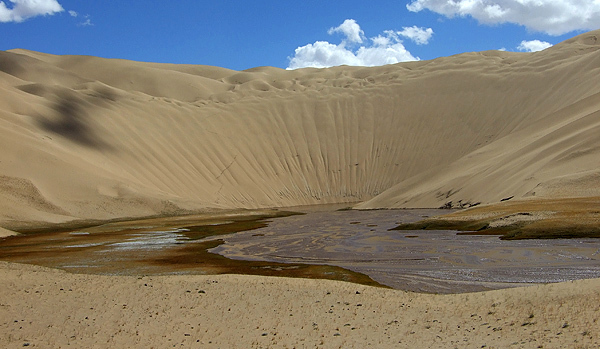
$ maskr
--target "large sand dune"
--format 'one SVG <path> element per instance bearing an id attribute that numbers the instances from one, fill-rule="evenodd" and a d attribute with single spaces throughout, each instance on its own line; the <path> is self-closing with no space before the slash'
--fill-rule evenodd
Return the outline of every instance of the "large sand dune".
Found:
<path id="1" fill-rule="evenodd" d="M 0 51 L 0 225 L 10 229 L 31 221 L 62 222 L 74 219 L 95 219 L 175 213 L 206 208 L 250 208 L 361 201 L 360 208 L 397 207 L 438 207 L 449 201 L 493 203 L 507 197 L 600 196 L 600 78 L 600 30 L 579 36 L 538 53 L 517 53 L 490 51 L 373 68 L 343 67 L 287 71 L 266 66 L 239 72 L 216 67 L 146 63 L 81 56 L 57 56 L 22 50 Z"/>

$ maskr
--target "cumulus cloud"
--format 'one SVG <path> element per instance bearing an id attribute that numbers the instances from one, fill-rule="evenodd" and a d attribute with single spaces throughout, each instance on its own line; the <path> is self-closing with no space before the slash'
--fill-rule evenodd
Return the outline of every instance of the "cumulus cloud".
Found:
<path id="1" fill-rule="evenodd" d="M 355 20 L 345 20 L 342 25 L 329 29 L 328 34 L 340 33 L 344 36 L 340 44 L 335 44 L 325 41 L 320 41 L 296 48 L 294 56 L 290 57 L 289 69 L 294 69 L 308 67 L 322 68 L 341 65 L 362 66 L 377 66 L 402 62 L 419 60 L 419 58 L 412 55 L 404 46 L 401 37 L 408 38 L 418 44 L 427 44 L 433 34 L 433 30 L 429 28 L 406 27 L 401 31 L 388 30 L 377 36 L 367 39 Z"/>
<path id="2" fill-rule="evenodd" d="M 78 13 L 76 11 L 70 10 L 67 12 L 73 17 L 77 17 L 78 15 Z"/>
<path id="3" fill-rule="evenodd" d="M 429 10 L 443 15 L 450 18 L 457 16 L 470 16 L 482 23 L 487 24 L 512 23 L 524 26 L 531 30 L 543 32 L 552 35 L 561 35 L 572 31 L 583 30 L 591 30 L 600 28 L 600 0 L 595 0 L 413 0 L 407 6 L 408 10 L 414 12 Z"/>
<path id="4" fill-rule="evenodd" d="M 521 51 L 532 52 L 534 52 L 541 51 L 552 46 L 553 45 L 549 43 L 544 41 L 536 40 L 532 40 L 530 41 L 522 41 L 518 47 L 516 48 Z"/>
<path id="5" fill-rule="evenodd" d="M 433 30 L 430 28 L 426 28 L 414 26 L 410 27 L 404 27 L 402 31 L 399 31 L 396 33 L 413 41 L 419 45 L 423 45 L 428 43 L 433 34 Z"/>
<path id="6" fill-rule="evenodd" d="M 61 5 L 55 0 L 9 0 L 8 4 L 12 3 L 11 7 L 7 6 L 6 2 L 0 1 L 0 22 L 21 22 L 29 18 L 42 15 L 52 15 L 56 13 L 64 11 Z"/>
<path id="7" fill-rule="evenodd" d="M 348 42 L 355 43 L 363 43 L 364 33 L 360 28 L 360 27 L 354 19 L 347 19 L 339 26 L 334 28 L 330 28 L 328 32 L 331 35 L 335 33 L 339 33 L 343 34 Z"/>

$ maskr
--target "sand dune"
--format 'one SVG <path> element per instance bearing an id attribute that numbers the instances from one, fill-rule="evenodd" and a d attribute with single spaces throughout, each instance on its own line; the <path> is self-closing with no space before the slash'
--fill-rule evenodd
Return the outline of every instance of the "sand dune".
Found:
<path id="1" fill-rule="evenodd" d="M 543 119 L 525 127 L 468 154 L 449 165 L 416 176 L 397 185 L 370 201 L 358 207 L 425 207 L 433 205 L 441 206 L 452 201 L 466 203 L 485 203 L 496 202 L 509 197 L 524 198 L 535 197 L 550 198 L 600 196 L 600 173 L 597 165 L 600 158 L 600 141 L 597 136 L 600 132 L 600 94 L 595 94 L 547 116 Z"/>
<path id="2" fill-rule="evenodd" d="M 600 71 L 598 32 L 590 32 L 538 53 L 481 52 L 373 68 L 341 67 L 287 71 L 266 66 L 239 72 L 216 67 L 147 63 L 79 56 L 57 56 L 23 50 L 0 52 L 0 176 L 0 225 L 12 229 L 25 221 L 61 222 L 77 218 L 107 218 L 175 213 L 206 208 L 271 207 L 324 203 L 365 201 L 359 208 L 398 207 L 437 207 L 449 201 L 492 203 L 510 195 L 516 198 L 599 195 L 597 162 L 599 150 Z"/>

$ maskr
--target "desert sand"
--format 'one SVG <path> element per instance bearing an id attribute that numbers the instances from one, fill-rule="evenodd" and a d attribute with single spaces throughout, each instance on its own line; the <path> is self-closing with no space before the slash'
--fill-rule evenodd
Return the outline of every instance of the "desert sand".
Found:
<path id="1" fill-rule="evenodd" d="M 452 295 L 432 295 L 377 288 L 335 281 L 228 275 L 209 276 L 134 277 L 77 275 L 51 269 L 2 262 L 0 286 L 0 344 L 5 348 L 38 347 L 119 347 L 159 348 L 172 347 L 221 348 L 347 348 L 351 347 L 408 348 L 596 348 L 600 345 L 600 279 L 588 280 L 488 292 Z"/>
<path id="2" fill-rule="evenodd" d="M 583 200 L 600 196 L 600 31 L 593 30 L 540 52 L 520 53 L 493 51 L 467 53 L 431 60 L 368 68 L 347 66 L 287 71 L 266 66 L 239 72 L 210 66 L 148 63 L 83 56 L 58 56 L 18 49 L 0 53 L 0 237 L 23 229 L 78 220 L 101 220 L 174 215 L 218 209 L 257 208 L 351 202 L 358 209 L 429 207 L 493 207 L 505 199 L 524 203 L 558 199 Z M 162 347 L 173 344 L 224 347 L 316 347 L 378 346 L 486 347 L 598 347 L 598 280 L 451 296 L 419 295 L 336 282 L 236 276 L 152 277 L 148 278 L 72 275 L 53 270 L 2 263 L 0 316 L 2 341 L 9 346 L 117 346 Z"/>

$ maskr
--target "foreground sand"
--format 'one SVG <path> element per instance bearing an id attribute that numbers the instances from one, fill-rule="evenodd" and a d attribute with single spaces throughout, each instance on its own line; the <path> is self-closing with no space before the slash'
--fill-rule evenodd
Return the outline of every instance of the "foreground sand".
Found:
<path id="1" fill-rule="evenodd" d="M 600 279 L 458 295 L 425 295 L 332 281 L 242 276 L 236 275 L 202 276 L 132 277 L 77 275 L 46 268 L 0 262 L 0 346 L 9 348 L 32 347 L 137 347 L 141 348 L 190 347 L 226 348 L 230 347 L 327 348 L 367 347 L 446 348 L 508 348 L 591 348 L 600 346 Z"/>

